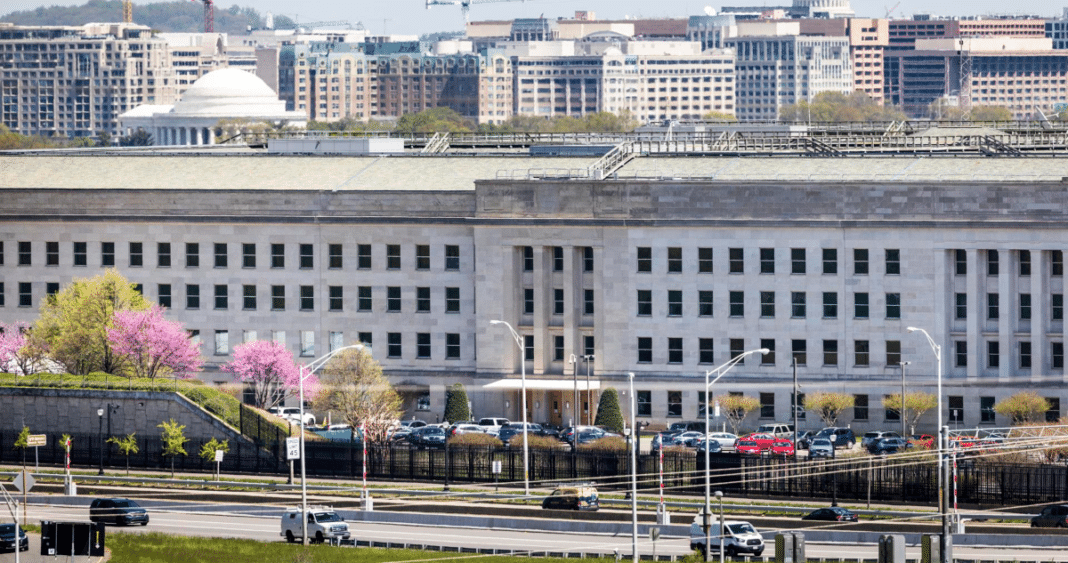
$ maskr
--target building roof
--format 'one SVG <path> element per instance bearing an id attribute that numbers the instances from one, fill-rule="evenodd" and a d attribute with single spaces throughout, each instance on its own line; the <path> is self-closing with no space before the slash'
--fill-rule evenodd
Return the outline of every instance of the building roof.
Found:
<path id="1" fill-rule="evenodd" d="M 277 94 L 260 78 L 249 72 L 234 68 L 223 68 L 209 73 L 196 80 L 182 95 L 181 100 L 174 105 L 170 113 L 185 116 L 211 116 L 226 117 L 255 116 L 285 113 L 285 103 L 277 98 Z"/>

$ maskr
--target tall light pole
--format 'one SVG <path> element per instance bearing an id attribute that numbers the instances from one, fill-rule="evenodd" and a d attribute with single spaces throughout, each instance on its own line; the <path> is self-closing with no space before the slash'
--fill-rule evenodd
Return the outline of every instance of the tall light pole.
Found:
<path id="1" fill-rule="evenodd" d="M 906 388 L 905 383 L 906 367 L 912 362 L 906 361 L 899 362 L 901 370 L 901 403 L 899 413 L 901 420 L 901 435 L 903 439 L 906 439 L 906 419 L 905 398 Z"/>
<path id="2" fill-rule="evenodd" d="M 631 500 L 632 522 L 632 559 L 633 563 L 639 563 L 639 558 L 637 547 L 638 524 L 637 515 L 637 448 L 635 442 L 635 447 L 631 447 Z M 637 436 L 636 411 L 636 398 L 634 390 L 634 373 L 629 371 L 628 375 L 631 405 L 631 438 L 633 442 Z"/>
<path id="3" fill-rule="evenodd" d="M 943 463 L 943 432 L 942 409 L 942 372 L 941 347 L 924 329 L 915 327 L 907 327 L 908 332 L 920 332 L 926 338 L 934 353 L 936 361 L 937 385 L 937 417 L 938 439 L 937 455 L 938 473 L 938 497 L 939 507 L 942 517 L 942 541 L 940 559 L 941 563 L 948 563 L 946 555 L 948 555 L 945 543 L 950 536 L 950 527 L 948 519 L 948 509 L 946 505 Z"/>
<path id="4" fill-rule="evenodd" d="M 592 410 L 592 401 L 590 385 L 590 378 L 591 362 L 595 359 L 595 355 L 591 354 L 588 354 L 581 357 L 586 363 L 587 367 L 586 382 L 586 398 L 587 406 L 586 410 L 587 414 L 587 425 L 593 425 Z"/>
<path id="5" fill-rule="evenodd" d="M 580 423 L 579 418 L 579 410 L 578 406 L 579 398 L 577 378 L 578 376 L 578 357 L 574 354 L 569 355 L 569 363 L 573 364 L 574 384 L 573 409 L 573 416 L 571 424 L 573 431 L 577 433 L 577 427 Z M 576 452 L 577 440 L 572 442 L 572 451 Z"/>
<path id="6" fill-rule="evenodd" d="M 98 475 L 104 475 L 103 464 L 103 453 L 104 449 L 103 432 L 103 422 L 104 408 L 99 408 L 97 411 L 99 424 L 98 425 L 98 439 L 100 440 L 99 457 L 99 468 Z M 18 540 L 18 535 L 16 529 L 16 540 Z"/>
<path id="7" fill-rule="evenodd" d="M 500 320 L 491 320 L 489 324 L 496 325 L 503 325 L 509 330 L 515 341 L 519 350 L 521 362 L 521 413 L 523 429 L 523 463 L 524 485 L 524 495 L 529 497 L 529 453 L 528 442 L 526 386 L 525 369 L 525 348 L 522 337 L 518 333 L 508 322 Z"/>
<path id="8" fill-rule="evenodd" d="M 708 441 L 708 435 L 710 424 L 709 406 L 710 390 L 711 386 L 736 365 L 744 360 L 749 355 L 757 353 L 764 355 L 769 353 L 769 349 L 762 348 L 746 351 L 732 358 L 727 362 L 711 370 L 706 371 L 705 390 L 705 452 L 704 456 L 705 470 L 705 506 L 703 523 L 705 534 L 705 562 L 710 561 L 710 541 L 711 537 L 710 530 L 711 502 L 710 475 L 710 459 Z M 711 374 L 717 374 L 715 379 L 710 380 Z"/>
<path id="9" fill-rule="evenodd" d="M 321 357 L 311 361 L 307 366 L 299 365 L 299 386 L 300 426 L 299 445 L 301 474 L 302 536 L 302 545 L 308 545 L 307 521 L 308 517 L 308 511 L 306 481 L 305 442 L 304 381 L 322 367 L 337 354 L 343 351 L 351 349 L 361 350 L 368 349 L 362 344 L 355 344 L 336 349 Z"/>
<path id="10" fill-rule="evenodd" d="M 724 563 L 725 558 L 723 546 L 724 542 L 724 531 L 725 524 L 724 520 L 723 497 L 723 493 L 720 491 L 715 491 L 715 497 L 719 504 L 719 559 L 720 563 Z M 707 543 L 706 545 L 706 553 L 707 551 Z"/>

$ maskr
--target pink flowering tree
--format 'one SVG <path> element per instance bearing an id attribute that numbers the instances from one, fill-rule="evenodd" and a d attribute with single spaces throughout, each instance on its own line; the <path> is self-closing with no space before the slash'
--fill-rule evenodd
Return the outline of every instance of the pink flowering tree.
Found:
<path id="1" fill-rule="evenodd" d="M 108 340 L 113 350 L 118 354 L 126 357 L 138 377 L 151 378 L 173 376 L 183 378 L 191 377 L 192 373 L 200 371 L 203 361 L 200 355 L 198 346 L 180 323 L 164 319 L 162 307 L 154 305 L 146 310 L 131 310 L 115 311 L 113 318 L 113 327 L 107 329 Z"/>
<path id="2" fill-rule="evenodd" d="M 26 327 L 25 323 L 16 323 L 12 324 L 0 323 L 0 370 L 6 370 L 10 363 L 18 358 L 19 352 L 26 344 L 26 340 L 24 332 Z"/>
<path id="3" fill-rule="evenodd" d="M 255 340 L 233 347 L 233 361 L 223 365 L 222 369 L 233 374 L 241 381 L 251 384 L 254 394 L 255 406 L 264 409 L 269 409 L 281 403 L 287 395 L 295 390 L 299 384 L 301 371 L 295 363 L 292 353 L 281 343 L 270 341 Z M 305 391 L 317 389 L 317 379 L 308 376 L 305 380 Z"/>

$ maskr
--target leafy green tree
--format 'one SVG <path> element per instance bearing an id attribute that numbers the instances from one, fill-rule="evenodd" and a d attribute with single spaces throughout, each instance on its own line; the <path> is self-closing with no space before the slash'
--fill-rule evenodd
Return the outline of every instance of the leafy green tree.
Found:
<path id="1" fill-rule="evenodd" d="M 420 112 L 405 114 L 397 121 L 395 132 L 403 134 L 445 132 L 470 132 L 474 125 L 450 107 L 438 107 Z"/>
<path id="2" fill-rule="evenodd" d="M 188 440 L 184 434 L 185 425 L 179 425 L 173 418 L 166 422 L 160 423 L 157 427 L 162 429 L 161 435 L 162 445 L 162 456 L 171 458 L 172 474 L 172 479 L 175 475 L 175 458 L 179 455 L 187 455 L 184 445 Z"/>
<path id="3" fill-rule="evenodd" d="M 886 409 L 899 412 L 904 417 L 910 428 L 910 433 L 915 433 L 915 427 L 920 417 L 928 411 L 936 406 L 937 402 L 937 398 L 934 394 L 921 392 L 906 392 L 905 396 L 904 413 L 901 409 L 901 398 L 900 393 L 891 395 L 884 399 L 883 404 Z"/>
<path id="4" fill-rule="evenodd" d="M 707 121 L 728 122 L 736 122 L 737 118 L 735 115 L 723 112 L 712 111 L 703 115 L 702 119 Z"/>
<path id="5" fill-rule="evenodd" d="M 154 144 L 152 135 L 142 128 L 138 128 L 137 130 L 128 135 L 121 137 L 118 144 L 123 147 L 146 146 L 151 146 Z"/>
<path id="6" fill-rule="evenodd" d="M 613 432 L 619 433 L 623 432 L 624 426 L 624 422 L 619 402 L 618 392 L 613 388 L 610 387 L 605 389 L 600 398 L 595 421 L 595 425 L 603 427 Z"/>
<path id="7" fill-rule="evenodd" d="M 30 430 L 28 426 L 24 426 L 18 435 L 17 435 L 13 445 L 14 449 L 18 449 L 22 451 L 23 463 L 23 471 L 26 467 L 26 451 L 28 447 L 28 437 L 30 433 Z"/>
<path id="8" fill-rule="evenodd" d="M 400 397 L 383 373 L 381 365 L 373 359 L 369 351 L 365 348 L 345 350 L 335 355 L 323 368 L 319 380 L 319 388 L 313 399 L 316 410 L 333 412 L 343 421 L 351 425 L 354 442 L 360 425 L 364 425 L 364 439 L 369 443 L 385 443 L 388 439 L 387 434 L 393 423 L 402 415 Z"/>
<path id="9" fill-rule="evenodd" d="M 446 392 L 446 403 L 445 407 L 444 420 L 452 423 L 469 420 L 471 415 L 469 406 L 468 397 L 464 386 L 459 383 L 454 383 Z"/>
<path id="10" fill-rule="evenodd" d="M 760 403 L 758 399 L 754 397 L 749 397 L 742 395 L 728 394 L 717 397 L 721 411 L 729 424 L 731 425 L 733 433 L 738 434 L 742 423 L 748 414 L 760 407 Z"/>
<path id="11" fill-rule="evenodd" d="M 848 94 L 837 92 L 821 92 L 814 97 L 811 103 L 806 100 L 781 107 L 780 120 L 791 122 L 863 122 L 905 120 L 906 116 L 898 108 L 880 105 L 863 92 L 855 92 Z"/>
<path id="12" fill-rule="evenodd" d="M 200 449 L 199 456 L 206 461 L 212 462 L 215 458 L 215 454 L 216 450 L 220 450 L 225 453 L 229 453 L 229 449 L 228 440 L 224 440 L 220 441 L 213 437 L 209 441 L 204 443 Z"/>
<path id="13" fill-rule="evenodd" d="M 1013 114 L 1008 108 L 1001 106 L 973 106 L 969 115 L 970 121 L 991 122 L 1004 122 L 1013 120 Z"/>
<path id="14" fill-rule="evenodd" d="M 853 407 L 855 403 L 855 399 L 852 394 L 827 392 L 817 392 L 804 396 L 803 405 L 806 410 L 813 412 L 823 420 L 826 426 L 836 426 L 837 421 L 842 412 L 849 408 Z"/>
<path id="15" fill-rule="evenodd" d="M 114 312 L 146 309 L 151 305 L 133 285 L 113 268 L 102 274 L 89 279 L 76 279 L 68 286 L 42 302 L 40 316 L 29 334 L 30 344 L 46 350 L 51 359 L 63 365 L 69 373 L 80 375 L 96 372 L 124 375 L 127 368 L 125 358 L 114 351 L 108 339 L 107 330 L 113 327 Z"/>
<path id="16" fill-rule="evenodd" d="M 101 129 L 97 134 L 96 146 L 101 147 L 107 147 L 111 146 L 112 142 L 112 137 L 110 133 Z"/>
<path id="17" fill-rule="evenodd" d="M 1027 391 L 1018 393 L 995 404 L 993 409 L 996 413 L 1011 419 L 1013 425 L 1032 424 L 1044 421 L 1046 412 L 1051 408 L 1050 402 L 1033 391 Z"/>
<path id="18" fill-rule="evenodd" d="M 126 465 L 127 475 L 129 475 L 130 471 L 129 459 L 130 455 L 137 454 L 139 451 L 136 438 L 135 433 L 131 433 L 124 437 L 115 436 L 109 437 L 107 441 L 114 444 L 126 459 Z"/>

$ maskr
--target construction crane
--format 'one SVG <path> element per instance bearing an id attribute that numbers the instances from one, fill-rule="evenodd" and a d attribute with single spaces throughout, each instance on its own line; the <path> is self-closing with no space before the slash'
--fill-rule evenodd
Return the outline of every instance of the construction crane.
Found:
<path id="1" fill-rule="evenodd" d="M 440 5 L 457 5 L 461 7 L 461 11 L 464 19 L 465 24 L 469 22 L 469 12 L 471 5 L 476 4 L 494 3 L 503 2 L 526 1 L 524 0 L 426 0 L 426 9 L 430 10 L 431 6 Z"/>
<path id="2" fill-rule="evenodd" d="M 214 19 L 213 0 L 191 0 L 194 1 L 202 1 L 204 5 L 204 33 L 214 33 Z"/>
<path id="3" fill-rule="evenodd" d="M 886 9 L 885 19 L 889 19 L 892 13 L 893 12 L 900 6 L 901 2 L 899 0 L 893 7 Z"/>
<path id="4" fill-rule="evenodd" d="M 123 22 L 128 23 L 132 23 L 132 0 L 122 0 L 123 14 Z"/>

